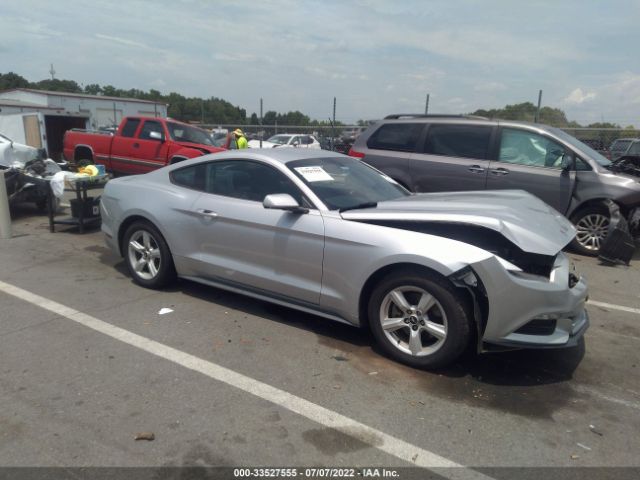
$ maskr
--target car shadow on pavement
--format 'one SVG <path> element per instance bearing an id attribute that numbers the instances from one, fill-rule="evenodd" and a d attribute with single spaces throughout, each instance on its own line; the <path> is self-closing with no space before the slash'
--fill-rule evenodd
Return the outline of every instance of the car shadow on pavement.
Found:
<path id="1" fill-rule="evenodd" d="M 573 388 L 573 375 L 587 352 L 583 338 L 576 347 L 561 349 L 521 350 L 479 354 L 469 351 L 450 367 L 434 370 L 420 370 L 403 365 L 387 357 L 375 344 L 368 330 L 351 326 L 313 315 L 220 289 L 181 279 L 164 291 L 184 294 L 199 300 L 270 320 L 284 325 L 314 333 L 320 345 L 327 347 L 328 357 L 353 370 L 353 375 L 360 375 L 368 381 L 385 388 L 401 389 L 410 386 L 409 392 L 423 392 L 426 398 L 434 395 L 447 401 L 528 417 L 552 419 L 555 411 L 564 407 L 584 412 L 590 396 Z M 110 265 L 129 278 L 125 263 L 100 246 L 100 259 L 102 263 Z M 412 402 L 419 406 L 423 402 L 420 398 Z"/>
<path id="2" fill-rule="evenodd" d="M 578 411 L 585 407 L 585 394 L 578 392 L 571 387 L 573 375 L 586 353 L 584 339 L 575 347 L 564 349 L 525 350 L 481 354 L 467 353 L 451 367 L 435 370 L 419 370 L 400 364 L 385 356 L 375 344 L 368 330 L 354 327 L 288 308 L 187 281 L 179 281 L 170 291 L 181 292 L 192 297 L 300 329 L 315 333 L 319 344 L 329 347 L 330 358 L 354 369 L 354 374 L 365 376 L 369 381 L 389 387 L 398 388 L 407 382 L 426 394 L 441 397 L 447 400 L 523 416 L 550 419 L 557 409 L 570 407 Z"/>

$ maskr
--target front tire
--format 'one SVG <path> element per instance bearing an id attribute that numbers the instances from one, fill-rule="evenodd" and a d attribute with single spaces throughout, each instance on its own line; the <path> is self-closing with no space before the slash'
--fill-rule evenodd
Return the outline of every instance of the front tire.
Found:
<path id="1" fill-rule="evenodd" d="M 451 363 L 461 355 L 468 345 L 471 338 L 471 315 L 467 306 L 468 302 L 452 285 L 443 278 L 434 275 L 412 271 L 400 271 L 386 278 L 376 286 L 371 295 L 368 307 L 369 323 L 373 335 L 380 348 L 395 360 L 415 368 L 439 368 Z"/>
<path id="2" fill-rule="evenodd" d="M 589 256 L 597 256 L 609 231 L 610 219 L 610 214 L 608 208 L 601 206 L 590 206 L 578 211 L 571 219 L 577 231 L 576 236 L 571 245 L 574 250 L 578 253 Z"/>
<path id="3" fill-rule="evenodd" d="M 175 280 L 176 274 L 170 250 L 162 235 L 154 226 L 146 222 L 135 222 L 127 228 L 123 240 L 123 251 L 128 269 L 134 281 L 145 288 L 158 289 L 163 288 Z"/>

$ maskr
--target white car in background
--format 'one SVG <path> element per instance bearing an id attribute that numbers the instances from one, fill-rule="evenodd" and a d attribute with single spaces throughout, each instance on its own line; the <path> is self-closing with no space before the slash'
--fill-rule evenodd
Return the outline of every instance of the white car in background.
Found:
<path id="1" fill-rule="evenodd" d="M 321 149 L 320 143 L 315 136 L 306 134 L 278 134 L 271 137 L 267 140 L 262 140 L 262 148 L 289 147 L 302 148 Z M 251 140 L 247 143 L 250 148 L 260 148 L 260 140 Z"/>

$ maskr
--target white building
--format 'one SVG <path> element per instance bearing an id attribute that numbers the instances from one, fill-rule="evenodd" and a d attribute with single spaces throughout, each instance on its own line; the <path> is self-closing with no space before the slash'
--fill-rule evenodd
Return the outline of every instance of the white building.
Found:
<path id="1" fill-rule="evenodd" d="M 158 117 L 167 117 L 167 105 L 159 102 L 126 98 L 26 89 L 19 88 L 0 92 L 0 132 L 18 142 L 38 148 L 46 148 L 51 158 L 61 158 L 64 132 L 72 128 L 96 129 L 118 125 L 123 117 L 135 115 Z"/>

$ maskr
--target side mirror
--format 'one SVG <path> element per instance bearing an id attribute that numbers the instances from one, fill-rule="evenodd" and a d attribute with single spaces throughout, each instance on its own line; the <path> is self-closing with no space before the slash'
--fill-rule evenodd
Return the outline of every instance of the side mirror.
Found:
<path id="1" fill-rule="evenodd" d="M 270 194 L 265 197 L 263 201 L 263 207 L 267 209 L 285 210 L 294 213 L 308 213 L 308 209 L 300 206 L 296 200 L 292 196 L 288 194 Z"/>
<path id="2" fill-rule="evenodd" d="M 157 140 L 163 142 L 164 140 L 162 133 L 155 131 L 151 131 L 149 134 L 149 138 L 155 140 Z"/>

